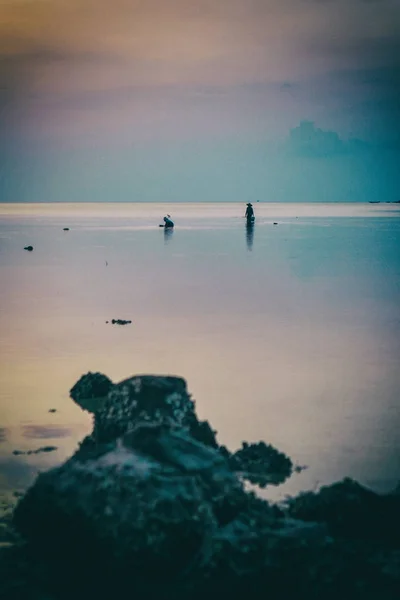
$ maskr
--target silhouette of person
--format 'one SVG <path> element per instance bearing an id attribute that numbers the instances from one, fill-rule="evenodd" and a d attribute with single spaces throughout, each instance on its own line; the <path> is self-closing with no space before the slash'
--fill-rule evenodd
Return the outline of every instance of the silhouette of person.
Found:
<path id="1" fill-rule="evenodd" d="M 249 251 L 252 251 L 254 238 L 254 221 L 248 219 L 246 223 L 246 237 L 247 247 Z"/>
<path id="2" fill-rule="evenodd" d="M 170 215 L 168 215 L 163 219 L 165 224 L 164 225 L 165 228 L 173 228 L 174 226 L 174 224 L 170 218 Z"/>
<path id="3" fill-rule="evenodd" d="M 254 220 L 254 211 L 251 203 L 247 203 L 247 205 L 245 215 L 247 221 L 251 221 Z"/>

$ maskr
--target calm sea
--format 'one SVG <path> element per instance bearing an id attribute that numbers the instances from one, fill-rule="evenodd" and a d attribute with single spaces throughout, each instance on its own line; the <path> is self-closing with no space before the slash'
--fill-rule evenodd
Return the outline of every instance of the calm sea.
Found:
<path id="1" fill-rule="evenodd" d="M 82 204 L 0 205 L 0 490 L 25 489 L 38 471 L 66 459 L 91 427 L 91 418 L 68 399 L 69 388 L 87 371 L 102 371 L 116 381 L 139 373 L 176 374 L 186 378 L 200 417 L 209 419 L 224 444 L 233 449 L 246 441 L 266 440 L 291 456 L 296 463 L 310 467 L 268 495 L 275 498 L 349 476 L 379 491 L 390 490 L 400 479 L 400 362 L 400 204 L 277 204 L 255 203 L 256 226 L 248 232 L 243 219 L 245 204 Z M 55 453 L 15 457 L 11 451 L 35 449 L 47 444 L 59 447 Z M 168 212 L 177 225 L 170 234 L 157 226 Z M 105 323 L 114 318 L 131 319 L 133 324 L 122 327 Z M 33 252 L 23 251 L 26 245 L 34 246 Z"/>

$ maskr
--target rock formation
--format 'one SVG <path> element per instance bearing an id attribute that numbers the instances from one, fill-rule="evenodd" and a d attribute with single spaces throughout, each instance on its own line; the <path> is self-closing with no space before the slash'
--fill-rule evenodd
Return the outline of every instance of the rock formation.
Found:
<path id="1" fill-rule="evenodd" d="M 194 402 L 188 393 L 185 380 L 178 377 L 137 376 L 114 385 L 105 375 L 88 373 L 71 390 L 72 398 L 86 408 L 86 401 L 92 401 L 93 432 L 84 439 L 76 453 L 61 466 L 41 474 L 18 504 L 13 517 L 13 525 L 23 541 L 4 556 L 14 574 L 18 562 L 19 594 L 39 589 L 49 598 L 108 598 L 115 595 L 141 600 L 147 598 L 182 600 L 186 598 L 240 598 L 245 594 L 250 598 L 380 598 L 392 600 L 399 589 L 399 546 L 398 525 L 390 528 L 390 522 L 395 522 L 400 506 L 399 494 L 381 497 L 349 480 L 289 501 L 284 508 L 273 506 L 246 488 L 246 481 L 263 486 L 280 483 L 292 473 L 291 459 L 264 443 L 244 445 L 235 453 L 220 445 L 210 423 L 198 421 Z"/>

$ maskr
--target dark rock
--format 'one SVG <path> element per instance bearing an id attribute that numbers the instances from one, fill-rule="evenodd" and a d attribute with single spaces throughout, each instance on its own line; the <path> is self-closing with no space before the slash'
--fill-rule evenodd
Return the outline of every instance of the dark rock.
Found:
<path id="1" fill-rule="evenodd" d="M 231 458 L 231 465 L 234 470 L 241 473 L 243 477 L 253 484 L 257 484 L 262 488 L 269 484 L 277 485 L 284 482 L 292 473 L 293 468 L 293 464 L 289 457 L 280 452 L 273 447 L 262 442 L 251 444 L 244 442 L 241 449 L 234 453 Z"/>
<path id="2" fill-rule="evenodd" d="M 256 520 L 266 523 L 276 519 L 276 513 L 270 510 L 268 503 L 246 492 L 241 481 L 230 467 L 228 451 L 220 452 L 214 433 L 208 423 L 197 421 L 193 402 L 187 392 L 185 380 L 177 377 L 137 376 L 115 385 L 96 374 L 96 382 L 103 381 L 110 387 L 107 399 L 95 414 L 93 434 L 86 439 L 73 457 L 62 466 L 40 475 L 34 485 L 20 502 L 15 512 L 14 522 L 19 532 L 54 560 L 59 552 L 58 560 L 80 564 L 84 558 L 87 570 L 124 573 L 125 578 L 134 574 L 138 582 L 155 570 L 160 581 L 167 581 L 187 571 L 194 573 L 210 562 L 210 557 L 218 551 L 214 544 L 224 527 L 236 520 L 244 510 L 249 514 L 253 505 Z M 70 393 L 75 396 L 86 395 L 93 390 L 94 379 L 91 373 L 80 380 Z M 207 445 L 195 438 L 192 433 L 198 438 L 205 437 Z"/>
<path id="3" fill-rule="evenodd" d="M 69 228 L 63 228 L 63 231 L 69 231 Z"/>
<path id="4" fill-rule="evenodd" d="M 218 443 L 215 433 L 207 421 L 199 421 L 184 379 L 177 377 L 136 376 L 115 385 L 104 375 L 89 373 L 70 390 L 77 400 L 100 393 L 107 394 L 95 411 L 93 432 L 65 464 L 40 475 L 18 504 L 13 516 L 13 525 L 28 543 L 32 559 L 38 563 L 33 572 L 22 569 L 23 588 L 18 593 L 33 585 L 34 591 L 46 581 L 49 591 L 59 598 L 107 598 L 123 594 L 136 599 L 178 600 L 228 597 L 233 598 L 287 598 L 336 600 L 395 599 L 399 588 L 398 494 L 380 496 L 349 480 L 323 489 L 317 494 L 303 494 L 283 508 L 273 506 L 244 487 L 243 479 L 260 485 L 275 484 L 289 476 L 294 467 L 290 459 L 265 443 L 245 444 L 234 454 Z M 46 573 L 43 578 L 35 581 L 37 571 Z M 16 557 L 26 556 L 25 548 Z"/>
<path id="5" fill-rule="evenodd" d="M 0 516 L 0 545 L 2 544 L 13 543 L 17 537 L 15 532 L 12 527 L 12 516 L 9 512 Z"/>
<path id="6" fill-rule="evenodd" d="M 113 385 L 112 381 L 106 376 L 100 373 L 93 373 L 89 372 L 81 377 L 77 383 L 70 389 L 70 397 L 82 408 L 90 412 L 95 412 L 107 396 Z"/>
<path id="7" fill-rule="evenodd" d="M 393 544 L 400 548 L 400 521 L 398 516 L 400 512 L 400 497 L 394 494 L 380 495 L 347 478 L 342 481 L 329 486 L 322 487 L 318 493 L 308 492 L 288 501 L 289 514 L 305 521 L 323 522 L 327 525 L 332 535 L 358 539 L 379 540 L 388 544 Z"/>
<path id="8" fill-rule="evenodd" d="M 148 376 L 135 376 L 111 387 L 108 394 L 107 398 L 95 416 L 94 428 L 92 436 L 96 442 L 110 442 L 131 430 L 140 422 L 144 421 L 151 422 L 173 424 L 177 427 L 189 430 L 192 424 L 197 422 L 194 410 L 194 404 L 187 392 L 186 383 L 184 379 L 176 377 Z"/>
<path id="9" fill-rule="evenodd" d="M 44 446 L 34 450 L 29 450 L 27 451 L 15 450 L 11 453 L 16 456 L 21 455 L 29 455 L 52 452 L 57 450 L 58 448 L 54 446 Z"/>
<path id="10" fill-rule="evenodd" d="M 223 459 L 228 460 L 232 470 L 238 472 L 241 477 L 264 487 L 268 484 L 278 485 L 291 475 L 292 465 L 290 459 L 272 447 L 262 443 L 255 445 L 244 444 L 241 450 L 233 454 L 217 443 L 216 434 L 207 421 L 198 421 L 195 409 L 195 404 L 188 393 L 185 380 L 179 377 L 153 376 L 136 376 L 110 387 L 109 395 L 98 404 L 95 413 L 94 429 L 92 435 L 86 439 L 85 444 L 96 443 L 108 443 L 125 434 L 143 421 L 154 423 L 163 423 L 188 432 L 196 440 L 209 447 L 219 450 Z M 86 404 L 89 391 L 80 394 L 80 406 L 84 396 Z M 103 377 L 98 373 L 95 377 Z"/>
<path id="11" fill-rule="evenodd" d="M 193 416 L 189 416 L 188 419 L 190 432 L 194 439 L 200 441 L 204 444 L 213 448 L 220 449 L 219 445 L 216 438 L 216 431 L 213 430 L 208 422 L 209 421 L 198 421 L 194 413 Z"/>
<path id="12" fill-rule="evenodd" d="M 278 223 L 276 222 L 274 222 L 273 225 L 278 225 Z"/>
<path id="13" fill-rule="evenodd" d="M 6 547 L 0 547 L 0 598 L 7 600 L 60 600 L 60 595 L 49 591 L 49 582 L 52 576 L 52 572 L 48 566 L 44 564 L 31 548 L 21 544 L 15 543 Z"/>
<path id="14" fill-rule="evenodd" d="M 55 451 L 58 449 L 56 446 L 44 446 L 33 452 L 36 453 L 47 453 Z"/>
<path id="15" fill-rule="evenodd" d="M 391 493 L 391 495 L 396 495 L 400 496 L 400 482 L 396 487 Z"/>
<path id="16" fill-rule="evenodd" d="M 29 246 L 24 247 L 24 249 L 30 252 L 33 251 L 33 246 L 29 245 Z"/>
<path id="17" fill-rule="evenodd" d="M 120 325 L 124 325 L 131 324 L 132 322 L 131 320 L 117 319 L 112 319 L 111 323 L 114 324 Z"/>
<path id="18" fill-rule="evenodd" d="M 40 475 L 35 484 L 21 501 L 14 514 L 14 523 L 20 533 L 44 552 L 50 551 L 52 561 L 56 551 L 58 560 L 73 562 L 83 560 L 89 569 L 113 571 L 127 579 L 132 578 L 137 582 L 157 572 L 158 583 L 167 582 L 179 576 L 188 569 L 195 571 L 201 567 L 211 549 L 213 536 L 218 526 L 218 513 L 233 495 L 246 495 L 241 485 L 217 451 L 205 447 L 186 434 L 177 432 L 163 425 L 151 425 L 144 423 L 128 434 L 109 444 L 103 444 L 84 453 L 80 452 L 61 467 Z"/>
<path id="19" fill-rule="evenodd" d="M 293 473 L 300 473 L 305 470 L 309 468 L 308 467 L 307 465 L 295 465 L 293 469 Z"/>
<path id="20" fill-rule="evenodd" d="M 55 409 L 49 409 L 48 413 L 49 412 L 50 413 L 54 413 L 58 411 Z"/>

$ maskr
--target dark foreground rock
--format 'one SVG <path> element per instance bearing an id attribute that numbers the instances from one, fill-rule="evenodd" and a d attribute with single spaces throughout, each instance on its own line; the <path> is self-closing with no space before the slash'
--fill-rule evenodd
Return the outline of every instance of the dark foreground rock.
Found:
<path id="1" fill-rule="evenodd" d="M 29 246 L 24 247 L 24 250 L 26 250 L 30 252 L 33 251 L 33 246 L 29 245 Z"/>
<path id="2" fill-rule="evenodd" d="M 71 389 L 70 392 L 70 396 L 80 407 L 89 412 L 95 412 L 103 401 L 104 402 L 110 390 L 113 386 L 112 381 L 106 376 L 100 373 L 93 373 L 89 372 L 81 377 Z"/>
<path id="3" fill-rule="evenodd" d="M 374 540 L 385 545 L 400 548 L 400 500 L 398 494 L 379 495 L 348 478 L 333 485 L 322 487 L 318 493 L 310 492 L 304 493 L 288 501 L 289 511 L 292 516 L 307 521 L 325 523 L 332 535 L 347 538 L 363 540 Z"/>
<path id="4" fill-rule="evenodd" d="M 81 453 L 61 467 L 39 476 L 36 484 L 28 493 L 15 512 L 15 523 L 20 533 L 46 554 L 51 547 L 50 557 L 64 564 L 83 560 L 86 566 L 91 562 L 92 568 L 114 572 L 127 580 L 131 577 L 145 585 L 152 573 L 156 573 L 158 581 L 166 584 L 182 576 L 185 571 L 197 572 L 208 561 L 212 552 L 213 540 L 220 523 L 233 518 L 233 505 L 240 512 L 239 498 L 244 503 L 246 499 L 242 486 L 230 471 L 220 455 L 184 434 L 174 432 L 165 427 L 144 424 L 116 441 Z"/>
<path id="5" fill-rule="evenodd" d="M 270 484 L 277 485 L 284 482 L 291 474 L 293 469 L 292 461 L 284 454 L 275 449 L 273 446 L 260 442 L 257 444 L 249 444 L 243 441 L 242 448 L 233 454 L 230 461 L 233 469 L 238 472 L 242 472 L 244 476 L 250 483 L 259 485 L 262 489 Z"/>
<path id="6" fill-rule="evenodd" d="M 234 454 L 218 443 L 216 433 L 208 423 L 199 421 L 184 380 L 177 377 L 136 376 L 115 385 L 102 374 L 87 374 L 72 388 L 71 395 L 79 402 L 103 396 L 103 401 L 95 406 L 93 431 L 65 464 L 40 475 L 18 504 L 13 516 L 13 526 L 21 537 L 17 545 L 0 550 L 0 596 L 6 598 L 106 598 L 119 596 L 136 600 L 152 598 L 181 600 L 189 598 L 248 598 L 367 599 L 394 600 L 399 590 L 400 547 L 397 535 L 388 536 L 389 524 L 399 514 L 400 498 L 398 494 L 379 496 L 349 481 L 292 500 L 284 510 L 270 504 L 246 489 L 245 480 L 265 486 L 281 482 L 293 471 L 293 465 L 289 458 L 265 443 L 245 444 Z"/>

